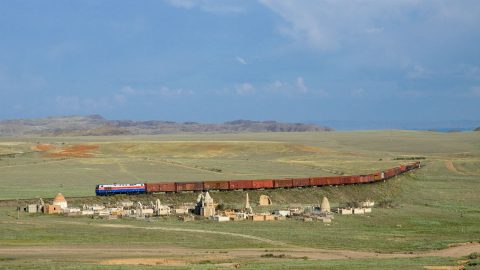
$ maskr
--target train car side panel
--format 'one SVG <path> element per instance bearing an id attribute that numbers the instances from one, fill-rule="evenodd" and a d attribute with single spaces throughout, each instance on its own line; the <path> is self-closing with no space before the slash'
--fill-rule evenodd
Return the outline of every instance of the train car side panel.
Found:
<path id="1" fill-rule="evenodd" d="M 252 188 L 257 189 L 267 188 L 269 189 L 274 187 L 273 184 L 273 180 L 252 180 Z"/>
<path id="2" fill-rule="evenodd" d="M 229 181 L 229 188 L 230 190 L 243 189 L 253 189 L 253 181 L 251 180 L 233 180 Z"/>
<path id="3" fill-rule="evenodd" d="M 165 192 L 174 192 L 176 191 L 174 182 L 163 182 L 159 183 L 145 183 L 146 190 L 148 193 Z"/>
<path id="4" fill-rule="evenodd" d="M 292 181 L 292 186 L 295 187 L 303 187 L 310 186 L 310 179 L 308 178 L 293 178 Z"/>
<path id="5" fill-rule="evenodd" d="M 292 179 L 277 179 L 273 181 L 274 185 L 274 188 L 291 188 L 293 186 Z"/>
<path id="6" fill-rule="evenodd" d="M 203 185 L 204 190 L 228 190 L 229 188 L 229 182 L 227 181 L 205 181 L 204 180 Z"/>
<path id="7" fill-rule="evenodd" d="M 203 191 L 203 182 L 177 182 L 175 183 L 176 187 L 176 192 L 189 191 Z"/>

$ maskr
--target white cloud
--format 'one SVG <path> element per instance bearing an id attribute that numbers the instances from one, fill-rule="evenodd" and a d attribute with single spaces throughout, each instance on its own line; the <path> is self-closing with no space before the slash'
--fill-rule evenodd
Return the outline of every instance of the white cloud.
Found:
<path id="1" fill-rule="evenodd" d="M 241 64 L 246 65 L 247 64 L 246 60 L 238 56 L 236 56 L 236 60 Z"/>
<path id="2" fill-rule="evenodd" d="M 127 85 L 128 86 L 124 86 L 121 90 L 121 94 L 122 93 L 130 95 L 137 95 L 142 93 L 144 93 L 139 91 L 139 90 Z"/>
<path id="3" fill-rule="evenodd" d="M 392 37 L 401 39 L 401 35 L 410 38 L 410 35 L 405 35 L 405 31 L 420 30 L 428 24 L 428 30 L 444 26 L 446 22 L 456 22 L 476 30 L 479 22 L 480 2 L 471 0 L 462 1 L 434 0 L 407 0 L 395 1 L 373 0 L 355 0 L 343 1 L 327 0 L 309 1 L 287 0 L 259 0 L 259 2 L 281 17 L 283 21 L 278 27 L 279 32 L 292 38 L 302 44 L 308 44 L 317 49 L 326 50 L 336 49 L 346 44 L 354 45 L 366 40 L 373 34 L 385 37 L 382 41 L 389 45 Z M 368 38 L 361 40 L 362 36 Z M 433 35 L 437 32 L 429 32 Z"/>
<path id="4" fill-rule="evenodd" d="M 304 81 L 303 77 L 298 77 L 297 80 L 296 85 L 298 90 L 302 93 L 307 93 L 308 91 L 308 89 L 305 84 Z"/>
<path id="5" fill-rule="evenodd" d="M 255 93 L 255 87 L 251 84 L 246 82 L 235 86 L 235 90 L 236 94 L 241 95 L 247 95 Z"/>
<path id="6" fill-rule="evenodd" d="M 299 76 L 293 82 L 276 80 L 276 81 L 269 83 L 262 87 L 268 94 L 282 95 L 290 97 L 297 96 L 319 96 L 323 97 L 328 96 L 328 92 L 320 88 L 311 89 L 307 86 L 303 77 Z"/>
<path id="7" fill-rule="evenodd" d="M 192 0 L 166 0 L 166 2 L 167 2 L 173 6 L 181 8 L 190 9 L 196 6 L 196 3 L 198 3 L 198 1 Z"/>
<path id="8" fill-rule="evenodd" d="M 167 87 L 163 86 L 157 91 L 152 91 L 153 95 L 162 96 L 190 96 L 194 94 L 194 92 L 190 90 L 176 89 L 171 89 Z"/>
<path id="9" fill-rule="evenodd" d="M 162 97 L 185 96 L 189 96 L 194 95 L 194 92 L 190 90 L 178 89 L 172 89 L 166 86 L 162 86 L 158 89 L 141 89 L 132 87 L 128 85 L 123 87 L 122 88 L 120 92 L 120 93 L 127 97 L 129 96 L 133 96 L 156 97 Z"/>
<path id="10" fill-rule="evenodd" d="M 163 0 L 171 5 L 175 7 L 187 9 L 191 9 L 198 8 L 203 11 L 211 13 L 223 14 L 230 13 L 240 13 L 245 11 L 241 1 L 227 1 L 205 0 Z"/>

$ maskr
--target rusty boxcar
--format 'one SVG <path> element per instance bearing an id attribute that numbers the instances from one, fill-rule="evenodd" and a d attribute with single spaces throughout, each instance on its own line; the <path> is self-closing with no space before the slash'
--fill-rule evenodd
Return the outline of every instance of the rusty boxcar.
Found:
<path id="1" fill-rule="evenodd" d="M 292 183 L 292 179 L 276 179 L 273 181 L 274 187 L 275 188 L 290 188 L 294 185 Z"/>
<path id="2" fill-rule="evenodd" d="M 174 182 L 163 182 L 159 183 L 145 183 L 145 186 L 148 193 L 165 192 L 174 192 L 176 191 Z"/>
<path id="3" fill-rule="evenodd" d="M 252 180 L 233 180 L 229 181 L 229 188 L 230 190 L 243 189 L 253 189 L 253 185 Z"/>
<path id="4" fill-rule="evenodd" d="M 310 186 L 310 179 L 308 178 L 293 178 L 292 181 L 292 186 L 295 187 L 303 187 Z"/>
<path id="5" fill-rule="evenodd" d="M 204 182 L 176 182 L 176 192 L 189 191 L 202 191 L 204 190 L 203 183 Z"/>
<path id="6" fill-rule="evenodd" d="M 274 187 L 273 184 L 273 180 L 252 180 L 252 185 L 254 189 L 258 189 L 267 188 L 269 189 Z"/>
<path id="7" fill-rule="evenodd" d="M 229 182 L 227 181 L 205 181 L 204 180 L 203 185 L 204 190 L 228 190 L 229 188 Z"/>

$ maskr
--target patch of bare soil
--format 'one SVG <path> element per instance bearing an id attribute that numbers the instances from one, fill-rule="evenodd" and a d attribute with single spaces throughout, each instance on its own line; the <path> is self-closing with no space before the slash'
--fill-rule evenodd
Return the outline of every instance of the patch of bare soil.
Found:
<path id="1" fill-rule="evenodd" d="M 99 146 L 97 145 L 87 145 L 77 144 L 79 145 L 74 145 L 62 148 L 60 150 L 53 153 L 48 154 L 47 157 L 56 158 L 68 157 L 85 158 L 94 157 L 93 151 L 99 148 Z"/>
<path id="2" fill-rule="evenodd" d="M 163 258 L 123 258 L 121 259 L 113 259 L 103 260 L 98 262 L 99 264 L 114 265 L 154 265 L 175 266 L 184 266 L 189 264 L 191 263 L 184 260 L 173 259 Z"/>
<path id="3" fill-rule="evenodd" d="M 480 243 L 469 242 L 467 243 L 451 244 L 448 248 L 440 250 L 435 250 L 424 253 L 427 256 L 433 256 L 450 257 L 454 257 L 454 258 L 468 255 L 469 254 L 476 252 L 480 252 Z"/>
<path id="4" fill-rule="evenodd" d="M 46 151 L 54 150 L 55 148 L 55 146 L 50 144 L 37 144 L 31 147 L 31 149 L 35 151 L 45 152 Z"/>
<path id="5" fill-rule="evenodd" d="M 464 267 L 463 265 L 460 265 L 456 266 L 424 266 L 424 269 L 431 270 L 457 270 L 464 269 Z"/>
<path id="6" fill-rule="evenodd" d="M 194 264 L 216 264 L 214 265 L 230 268 L 236 268 L 237 263 L 225 263 L 225 260 L 227 260 L 230 258 L 226 256 L 204 256 L 198 256 L 192 257 L 188 256 L 184 256 L 176 258 L 167 258 L 163 257 L 159 258 L 119 258 L 102 260 L 97 262 L 98 264 L 113 265 L 150 265 L 173 266 L 184 266 Z"/>

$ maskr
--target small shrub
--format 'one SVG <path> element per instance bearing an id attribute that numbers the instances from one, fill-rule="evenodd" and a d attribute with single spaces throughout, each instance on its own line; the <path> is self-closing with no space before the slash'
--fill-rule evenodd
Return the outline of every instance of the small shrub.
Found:
<path id="1" fill-rule="evenodd" d="M 275 255 L 271 253 L 269 253 L 261 255 L 262 258 L 285 258 L 288 257 L 284 254 Z"/>
<path id="2" fill-rule="evenodd" d="M 347 202 L 346 205 L 347 208 L 356 208 L 360 207 L 360 202 L 356 201 L 349 201 L 351 202 Z"/>
<path id="3" fill-rule="evenodd" d="M 377 205 L 379 206 L 377 207 L 384 208 L 395 208 L 396 206 L 393 200 L 391 199 L 387 199 L 379 201 Z"/>
<path id="4" fill-rule="evenodd" d="M 476 252 L 470 254 L 466 257 L 469 259 L 471 259 L 471 260 L 480 258 L 480 253 Z"/>

